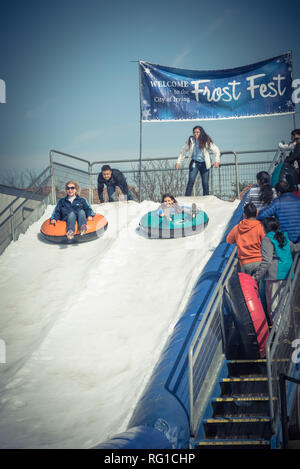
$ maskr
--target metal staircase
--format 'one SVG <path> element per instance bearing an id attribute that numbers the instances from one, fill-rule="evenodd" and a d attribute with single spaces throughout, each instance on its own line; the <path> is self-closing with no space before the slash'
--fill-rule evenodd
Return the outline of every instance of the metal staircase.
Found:
<path id="1" fill-rule="evenodd" d="M 232 356 L 227 356 L 225 325 L 223 305 L 223 291 L 236 266 L 236 247 L 227 262 L 225 267 L 189 348 L 190 442 L 190 447 L 197 449 L 228 449 L 277 448 L 284 447 L 284 436 L 281 428 L 285 420 L 282 416 L 283 407 L 281 401 L 280 376 L 289 375 L 291 381 L 299 377 L 299 364 L 293 362 L 293 341 L 300 336 L 300 317 L 299 313 L 300 297 L 300 255 L 296 256 L 271 329 L 266 349 L 266 358 L 258 360 L 234 360 Z M 290 382 L 286 388 L 287 398 L 286 407 L 289 411 L 293 410 L 298 434 L 300 430 L 300 392 L 295 392 L 296 386 Z M 269 170 L 270 175 L 274 168 L 282 160 L 283 156 L 278 150 L 275 155 Z"/>
<path id="2" fill-rule="evenodd" d="M 300 335 L 299 295 L 300 289 L 300 256 L 296 255 L 277 311 L 267 344 L 265 359 L 249 360 L 233 359 L 239 355 L 227 356 L 222 309 L 222 291 L 235 267 L 234 250 L 220 279 L 213 298 L 204 315 L 204 319 L 193 339 L 189 352 L 190 386 L 190 447 L 197 449 L 220 449 L 279 448 L 283 447 L 282 422 L 282 407 L 279 379 L 282 374 L 288 375 L 293 379 L 299 379 L 299 364 L 293 360 L 294 342 Z M 296 385 L 291 382 L 286 386 L 288 413 L 295 403 L 298 410 L 300 399 L 296 392 Z M 296 428 L 300 432 L 300 412 L 296 411 Z"/>
<path id="3" fill-rule="evenodd" d="M 268 381 L 266 370 L 266 360 L 225 360 L 223 368 L 207 406 L 199 429 L 197 441 L 195 448 L 202 449 L 229 449 L 270 448 L 270 440 L 272 432 L 270 423 L 269 408 Z"/>

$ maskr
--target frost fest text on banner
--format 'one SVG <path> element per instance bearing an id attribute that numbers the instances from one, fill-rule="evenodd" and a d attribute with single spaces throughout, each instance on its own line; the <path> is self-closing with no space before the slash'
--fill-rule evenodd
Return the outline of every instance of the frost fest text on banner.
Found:
<path id="1" fill-rule="evenodd" d="M 292 54 L 288 53 L 283 55 L 254 64 L 232 69 L 211 71 L 194 71 L 157 65 L 141 61 L 139 63 L 141 82 L 141 110 L 142 122 L 222 119 L 256 117 L 273 115 L 290 114 L 295 112 L 295 106 L 292 100 Z"/>

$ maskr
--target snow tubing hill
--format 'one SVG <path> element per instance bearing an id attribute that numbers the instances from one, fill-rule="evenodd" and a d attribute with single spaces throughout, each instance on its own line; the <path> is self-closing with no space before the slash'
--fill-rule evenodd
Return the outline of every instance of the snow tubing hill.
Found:
<path id="1" fill-rule="evenodd" d="M 269 335 L 269 329 L 265 313 L 259 296 L 257 283 L 249 274 L 239 273 L 234 275 L 229 279 L 227 292 L 231 302 L 233 318 L 234 323 L 240 339 L 240 345 L 244 353 L 244 358 L 249 359 L 255 359 L 264 358 L 266 353 L 266 345 Z"/>
<path id="2" fill-rule="evenodd" d="M 234 249 L 234 245 L 229 245 L 226 241 L 226 237 L 229 232 L 243 217 L 243 208 L 247 194 L 246 193 L 243 199 L 235 211 L 225 231 L 223 238 L 204 268 L 194 287 L 189 300 L 183 313 L 176 324 L 172 333 L 165 344 L 159 359 L 145 388 L 134 410 L 128 425 L 127 430 L 97 445 L 94 449 L 168 449 L 172 448 L 180 449 L 189 448 L 190 441 L 189 396 L 188 390 L 189 386 L 188 356 L 189 346 L 205 312 L 224 269 Z"/>
<path id="3" fill-rule="evenodd" d="M 108 224 L 107 220 L 104 216 L 99 214 L 95 214 L 92 220 L 87 220 L 87 232 L 85 235 L 81 236 L 79 232 L 77 221 L 75 227 L 75 237 L 71 240 L 66 239 L 67 225 L 66 221 L 58 220 L 56 221 L 56 225 L 50 224 L 50 218 L 45 221 L 42 225 L 40 231 L 44 238 L 49 241 L 55 243 L 76 243 L 90 241 L 97 238 L 101 236 L 107 228 Z"/>
<path id="4" fill-rule="evenodd" d="M 163 239 L 177 238 L 189 236 L 200 233 L 207 226 L 209 219 L 207 215 L 204 211 L 199 210 L 193 219 L 192 217 L 191 208 L 183 208 L 182 213 L 174 215 L 171 222 L 167 217 L 158 217 L 157 210 L 151 211 L 144 215 L 141 220 L 139 225 L 141 232 L 150 238 L 165 238 Z"/>

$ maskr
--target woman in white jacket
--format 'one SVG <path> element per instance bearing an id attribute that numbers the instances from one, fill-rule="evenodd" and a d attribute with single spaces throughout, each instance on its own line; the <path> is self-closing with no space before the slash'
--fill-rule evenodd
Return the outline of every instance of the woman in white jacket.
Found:
<path id="1" fill-rule="evenodd" d="M 289 150 L 293 151 L 297 143 L 299 143 L 300 139 L 300 129 L 294 129 L 291 133 L 291 141 L 287 144 L 281 141 L 278 145 L 279 149 L 283 151 L 289 151 Z"/>
<path id="2" fill-rule="evenodd" d="M 189 166 L 189 177 L 185 195 L 187 196 L 191 196 L 193 187 L 199 170 L 202 179 L 203 195 L 209 195 L 209 177 L 211 165 L 211 160 L 209 151 L 213 152 L 215 156 L 214 166 L 217 168 L 220 162 L 220 150 L 213 142 L 211 138 L 209 137 L 201 126 L 197 126 L 193 128 L 193 136 L 189 137 L 188 141 L 182 149 L 176 164 L 176 169 L 178 170 L 186 155 L 188 152 L 188 158 L 191 160 Z"/>

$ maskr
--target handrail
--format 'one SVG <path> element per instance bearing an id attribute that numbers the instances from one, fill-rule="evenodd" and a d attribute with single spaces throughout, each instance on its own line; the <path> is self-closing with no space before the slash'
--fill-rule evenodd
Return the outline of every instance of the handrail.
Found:
<path id="1" fill-rule="evenodd" d="M 187 167 L 182 167 L 177 170 L 175 169 L 177 168 L 151 168 L 143 169 L 142 172 L 145 173 L 158 172 L 169 171 L 173 172 L 180 171 L 187 171 L 190 169 Z M 137 173 L 139 169 L 128 170 L 127 168 L 126 170 L 122 170 L 122 172 L 128 174 Z M 230 166 L 234 163 L 220 163 L 220 167 Z M 238 165 L 240 166 L 249 165 L 249 163 L 247 162 L 239 162 Z M 268 161 L 261 161 L 258 163 L 262 164 L 266 164 L 270 162 Z M 54 164 L 58 166 L 66 166 L 56 162 Z M 93 172 L 92 175 L 94 176 L 100 174 L 97 172 Z M 77 170 L 79 171 L 88 174 L 87 172 L 82 170 Z M 151 160 L 154 161 L 158 161 L 158 159 L 154 159 L 156 160 Z M 161 160 L 165 160 L 167 159 L 163 159 Z M 145 161 L 147 160 L 142 160 Z"/>
<path id="2" fill-rule="evenodd" d="M 25 198 L 22 196 L 28 194 L 29 189 L 44 175 L 45 172 L 49 170 L 50 166 L 48 166 L 30 185 L 18 196 L 11 202 L 0 212 L 0 216 L 1 216 L 19 199 Z M 36 190 L 30 192 L 32 195 L 40 188 L 43 183 L 41 183 Z M 27 199 L 30 199 L 32 197 L 27 197 Z"/>
<path id="3" fill-rule="evenodd" d="M 282 427 L 283 445 L 283 449 L 288 449 L 288 425 L 287 404 L 286 389 L 285 382 L 288 381 L 299 385 L 300 383 L 300 379 L 293 378 L 293 377 L 285 375 L 286 374 L 281 373 L 279 377 L 280 394 L 281 408 L 281 419 Z"/>
<path id="4" fill-rule="evenodd" d="M 257 150 L 242 150 L 238 151 L 228 150 L 221 151 L 221 155 L 233 154 L 240 155 L 276 152 L 278 149 L 261 149 Z M 59 155 L 66 156 L 83 162 L 88 163 L 92 166 L 96 164 L 104 164 L 108 162 L 108 160 L 93 161 L 93 162 L 83 158 L 53 149 L 50 150 L 50 154 L 55 153 Z M 177 160 L 178 156 L 172 157 L 148 158 L 143 158 L 142 162 L 151 161 Z M 137 162 L 141 161 L 137 158 L 138 159 L 130 158 L 132 159 L 127 159 L 113 160 L 113 163 L 120 163 Z"/>
<path id="5" fill-rule="evenodd" d="M 50 176 L 49 176 L 38 185 L 40 186 L 37 186 L 36 190 L 31 192 L 29 197 L 23 200 L 18 207 L 14 210 L 12 210 L 13 215 L 14 214 L 29 200 L 31 200 L 31 199 L 36 192 L 41 188 L 48 179 L 50 179 Z"/>
<path id="6" fill-rule="evenodd" d="M 193 435 L 195 430 L 195 410 L 194 401 L 195 403 L 194 394 L 194 382 L 193 367 L 201 350 L 201 348 L 209 331 L 212 321 L 216 319 L 219 315 L 217 307 L 222 299 L 223 291 L 224 286 L 229 274 L 233 271 L 237 262 L 237 247 L 235 246 L 218 281 L 213 293 L 207 305 L 200 323 L 195 333 L 189 348 L 188 355 L 189 377 L 190 416 L 190 427 L 191 435 Z M 205 396 L 201 401 L 205 402 Z M 206 369 L 206 374 L 209 372 Z"/>
<path id="7" fill-rule="evenodd" d="M 51 174 L 52 168 L 49 166 L 42 171 L 40 175 L 35 178 L 26 189 L 20 190 L 20 194 L 15 197 L 0 213 L 2 220 L 0 224 L 1 233 L 0 254 L 2 254 L 4 250 L 9 244 L 11 241 L 15 241 L 17 239 L 18 235 L 22 229 L 26 228 L 28 222 L 24 214 L 26 210 L 33 214 L 37 208 L 41 207 L 41 204 L 51 192 L 43 194 L 37 200 L 36 209 L 31 207 L 36 206 L 34 205 L 29 207 L 24 206 L 29 202 L 32 205 L 32 200 L 39 192 L 42 187 L 46 185 L 51 178 Z M 21 212 L 21 218 L 15 219 L 15 215 L 17 215 Z M 37 209 L 36 214 L 40 213 Z"/>
<path id="8" fill-rule="evenodd" d="M 237 261 L 236 256 L 237 249 L 235 247 L 227 263 L 217 284 L 199 325 L 195 333 L 188 352 L 189 368 L 190 413 L 190 427 L 191 435 L 193 435 L 199 420 L 195 421 L 195 403 L 199 397 L 201 390 L 200 388 L 198 396 L 194 397 L 194 379 L 193 368 L 210 329 L 211 323 L 216 320 L 218 313 L 217 307 L 222 298 L 223 289 L 235 267 Z M 280 363 L 285 364 L 288 360 L 277 358 L 275 354 L 277 343 L 280 338 L 285 325 L 286 320 L 290 320 L 286 310 L 286 303 L 290 303 L 296 286 L 294 281 L 300 274 L 300 256 L 297 254 L 290 272 L 287 283 L 278 306 L 278 310 L 274 319 L 274 323 L 267 343 L 266 354 L 270 416 L 272 430 L 275 431 L 275 421 L 278 417 L 274 410 L 274 395 L 272 387 L 277 380 L 272 374 L 272 363 Z M 201 411 L 198 411 L 198 419 L 203 410 L 207 396 L 201 395 L 202 406 Z M 208 388 L 207 393 L 212 388 L 213 382 Z M 207 375 L 210 370 L 206 370 Z"/>
<path id="9" fill-rule="evenodd" d="M 230 264 L 235 256 L 237 252 L 237 247 L 235 246 L 221 275 L 209 302 L 203 315 L 201 322 L 198 327 L 196 331 L 193 339 L 190 346 L 190 351 L 194 346 L 198 339 L 197 336 L 199 337 L 201 331 L 204 327 L 205 324 L 206 326 L 206 320 L 210 312 L 212 306 L 216 298 L 217 294 L 219 294 L 220 288 L 223 282 L 224 278 L 228 273 L 230 266 Z"/>
<path id="10" fill-rule="evenodd" d="M 270 415 L 272 430 L 275 431 L 277 423 L 279 417 L 278 412 L 278 407 L 276 412 L 274 402 L 277 402 L 277 396 L 274 396 L 273 386 L 276 386 L 276 378 L 278 378 L 277 372 L 273 373 L 272 370 L 272 366 L 277 366 L 278 360 L 280 360 L 281 365 L 283 368 L 284 362 L 280 359 L 285 358 L 288 365 L 290 368 L 292 362 L 286 357 L 277 357 L 276 352 L 278 353 L 281 344 L 280 340 L 287 322 L 288 320 L 292 320 L 292 315 L 288 307 L 291 303 L 294 293 L 296 281 L 300 274 L 300 255 L 296 254 L 284 289 L 277 307 L 277 311 L 274 318 L 272 328 L 266 346 L 266 352 L 268 384 L 269 401 Z M 296 333 L 296 325 L 293 323 L 293 332 Z M 289 373 L 290 369 L 285 371 Z"/>
<path id="11" fill-rule="evenodd" d="M 192 436 L 199 422 L 199 418 L 205 408 L 203 402 L 198 411 L 198 421 L 195 420 L 195 405 L 199 397 L 194 397 L 194 377 L 193 368 L 196 362 L 196 354 L 200 354 L 201 347 L 209 333 L 210 325 L 218 313 L 216 305 L 218 305 L 222 298 L 223 289 L 233 270 L 237 262 L 236 255 L 237 249 L 235 247 L 224 269 L 202 318 L 197 330 L 194 335 L 193 339 L 188 352 L 189 368 L 190 413 L 190 429 Z M 201 401 L 206 401 L 208 392 L 211 390 L 212 382 L 209 386 L 205 386 L 208 388 L 202 392 L 200 384 L 198 396 L 201 396 Z M 272 390 L 269 385 L 270 403 L 274 403 L 270 394 Z M 279 153 L 277 150 L 272 163 L 278 158 Z M 268 380 L 270 384 L 272 380 L 269 372 Z M 200 376 L 197 376 L 198 381 L 196 386 L 199 386 Z M 208 368 L 205 372 L 207 377 L 210 370 Z M 220 317 L 221 327 L 223 327 L 222 320 Z M 223 339 L 225 343 L 225 334 L 223 334 Z M 223 351 L 226 346 L 224 342 L 223 347 Z M 219 345 L 215 345 L 216 351 Z M 292 278 L 292 271 L 290 274 L 290 278 Z M 272 342 L 269 339 L 269 344 Z M 292 270 L 294 267 L 293 263 Z M 235 259 L 235 264 L 233 261 Z"/>
<path id="12" fill-rule="evenodd" d="M 74 167 L 64 164 L 65 163 L 54 162 L 54 165 L 64 168 L 74 170 Z M 83 173 L 88 175 L 89 173 L 90 172 L 80 169 L 76 168 L 76 171 Z"/>
<path id="13" fill-rule="evenodd" d="M 76 160 L 88 163 L 90 164 L 90 161 L 77 156 L 66 153 L 56 150 L 53 149 L 49 151 L 50 160 L 51 158 L 52 153 L 55 153 L 60 155 L 69 157 Z"/>
<path id="14" fill-rule="evenodd" d="M 276 165 L 277 164 L 283 159 L 285 155 L 285 151 L 280 149 L 277 149 L 277 150 L 272 161 L 268 172 L 271 173 Z"/>
<path id="15" fill-rule="evenodd" d="M 112 162 L 105 160 L 91 162 L 87 159 L 53 149 L 50 152 L 50 158 L 52 186 L 52 197 L 53 203 L 56 203 L 56 199 L 55 184 L 53 166 L 54 165 L 53 158 L 54 154 L 67 157 L 86 163 L 88 166 L 87 174 L 89 175 L 89 202 L 93 204 L 93 177 L 99 173 L 97 172 L 93 172 L 93 166 L 108 163 L 112 164 Z M 225 155 L 233 155 L 235 168 L 235 183 L 238 198 L 240 195 L 239 166 L 238 157 L 244 155 L 250 154 L 269 153 L 277 150 L 262 149 L 260 150 L 240 150 L 242 151 L 225 150 L 221 152 L 221 157 Z M 114 164 L 123 163 L 139 163 L 139 169 L 131 170 L 123 170 L 124 173 L 129 174 L 134 174 L 141 171 L 141 163 L 164 161 L 173 161 L 178 158 L 174 156 L 175 157 L 153 158 L 145 158 L 141 161 L 140 159 L 120 159 L 112 161 Z M 172 168 L 162 169 L 161 167 L 157 169 L 143 169 L 142 172 L 150 173 L 151 172 L 160 172 L 173 170 Z M 140 199 L 142 190 L 141 185 L 141 177 L 139 177 L 139 185 L 138 190 Z M 213 192 L 213 176 L 211 172 L 211 186 Z M 220 164 L 219 171 L 219 181 L 220 179 L 220 166 L 225 167 L 225 164 Z M 181 170 L 185 170 L 184 166 Z"/>

